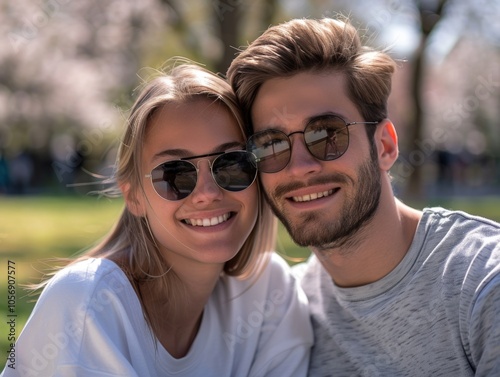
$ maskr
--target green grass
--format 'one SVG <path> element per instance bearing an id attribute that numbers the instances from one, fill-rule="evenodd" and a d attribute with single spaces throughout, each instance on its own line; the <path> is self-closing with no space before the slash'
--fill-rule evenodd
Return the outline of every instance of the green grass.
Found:
<path id="1" fill-rule="evenodd" d="M 435 199 L 429 201 L 424 205 L 428 207 L 433 206 L 438 206 L 454 210 L 461 210 L 476 215 L 488 218 L 500 222 L 500 195 L 495 197 L 479 197 L 459 199 Z M 423 208 L 424 204 L 420 203 L 415 204 L 413 203 L 407 203 L 417 208 Z"/>
<path id="2" fill-rule="evenodd" d="M 7 276 L 9 260 L 15 263 L 16 294 L 15 312 L 16 316 L 16 337 L 20 333 L 34 305 L 33 298 L 27 296 L 27 291 L 23 288 L 23 284 L 39 282 L 51 265 L 50 258 L 69 257 L 82 251 L 108 232 L 118 217 L 123 205 L 121 200 L 98 199 L 93 197 L 0 197 L 0 354 L 0 371 L 3 367 L 9 343 L 7 339 L 9 331 L 7 323 Z M 437 205 L 453 209 L 459 209 L 500 221 L 500 198 L 472 198 L 461 200 L 443 200 L 425 203 L 408 203 L 417 208 Z M 292 264 L 307 258 L 309 251 L 294 244 L 284 229 L 280 226 L 277 251 Z"/>
<path id="3" fill-rule="evenodd" d="M 66 197 L 61 198 L 49 197 L 0 197 L 0 334 L 0 370 L 4 368 L 6 354 L 9 347 L 8 337 L 10 329 L 7 323 L 8 306 L 7 293 L 7 281 L 8 265 L 15 266 L 16 292 L 15 309 L 15 325 L 16 337 L 19 335 L 34 305 L 33 298 L 28 296 L 28 292 L 22 285 L 40 282 L 52 263 L 48 262 L 49 258 L 67 257 L 75 254 L 92 244 L 109 230 L 122 208 L 122 201 L 86 197 L 82 198 Z"/>

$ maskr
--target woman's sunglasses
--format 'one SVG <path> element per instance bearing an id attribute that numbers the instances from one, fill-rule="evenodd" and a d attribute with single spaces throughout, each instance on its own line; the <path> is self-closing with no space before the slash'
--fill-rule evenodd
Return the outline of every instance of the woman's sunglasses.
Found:
<path id="1" fill-rule="evenodd" d="M 287 134 L 279 130 L 273 129 L 269 129 L 256 133 L 249 138 L 247 142 L 247 150 L 253 153 L 257 158 L 257 166 L 260 172 L 271 173 L 279 172 L 286 167 L 290 160 L 291 152 L 291 147 L 290 136 L 297 133 L 302 133 L 304 138 L 305 144 L 311 155 L 320 160 L 325 161 L 335 160 L 342 156 L 346 151 L 349 145 L 349 133 L 348 126 L 359 124 L 368 124 L 375 125 L 379 123 L 374 121 L 368 122 L 352 122 L 348 123 L 343 119 L 334 115 L 327 115 L 312 119 L 306 126 L 304 131 L 298 131 Z"/>
<path id="2" fill-rule="evenodd" d="M 254 181 L 257 175 L 256 158 L 252 153 L 240 150 L 238 151 L 222 152 L 190 157 L 163 163 L 154 168 L 150 174 L 145 175 L 146 178 L 150 178 L 154 189 L 159 196 L 167 200 L 172 201 L 180 200 L 185 198 L 193 192 L 196 186 L 199 167 L 188 160 L 217 156 L 210 165 L 211 173 L 214 180 L 220 188 L 228 191 L 235 192 L 241 191 L 249 187 Z"/>

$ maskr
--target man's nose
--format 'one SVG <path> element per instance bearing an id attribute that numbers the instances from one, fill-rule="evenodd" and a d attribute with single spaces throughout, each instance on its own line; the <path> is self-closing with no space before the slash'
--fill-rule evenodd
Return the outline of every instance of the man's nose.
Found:
<path id="1" fill-rule="evenodd" d="M 297 132 L 289 135 L 290 143 L 291 143 L 290 160 L 286 168 L 286 169 L 291 175 L 299 177 L 318 172 L 320 171 L 322 167 L 321 162 L 310 153 L 305 143 L 304 134 Z"/>

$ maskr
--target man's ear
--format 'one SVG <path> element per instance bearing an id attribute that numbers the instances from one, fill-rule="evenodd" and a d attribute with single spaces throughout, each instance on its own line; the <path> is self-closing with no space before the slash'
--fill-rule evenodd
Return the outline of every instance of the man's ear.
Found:
<path id="1" fill-rule="evenodd" d="M 144 202 L 144 197 L 138 197 L 136 190 L 132 190 L 130 183 L 120 184 L 120 188 L 122 192 L 127 209 L 134 215 L 138 217 L 144 217 L 146 213 Z"/>
<path id="2" fill-rule="evenodd" d="M 398 138 L 397 133 L 393 124 L 389 119 L 384 119 L 381 123 L 377 128 L 375 135 L 375 140 L 377 147 L 379 163 L 379 168 L 385 171 L 389 171 L 397 159 L 399 154 L 398 145 Z"/>

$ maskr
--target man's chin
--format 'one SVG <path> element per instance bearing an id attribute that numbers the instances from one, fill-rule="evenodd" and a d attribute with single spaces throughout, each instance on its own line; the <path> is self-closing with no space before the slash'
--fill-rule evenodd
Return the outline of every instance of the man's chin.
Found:
<path id="1" fill-rule="evenodd" d="M 302 247 L 319 247 L 324 244 L 324 241 L 322 235 L 316 234 L 308 230 L 306 226 L 299 226 L 293 229 L 291 229 L 285 226 L 287 229 L 290 236 L 294 242 L 298 245 Z"/>

